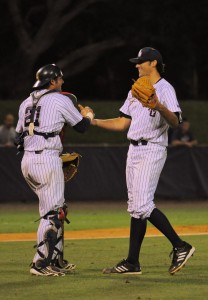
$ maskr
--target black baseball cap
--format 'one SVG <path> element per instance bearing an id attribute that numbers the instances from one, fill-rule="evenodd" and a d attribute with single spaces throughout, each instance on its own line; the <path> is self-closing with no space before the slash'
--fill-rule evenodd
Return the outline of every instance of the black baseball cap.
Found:
<path id="1" fill-rule="evenodd" d="M 139 50 L 138 57 L 129 59 L 129 61 L 133 63 L 140 64 L 147 61 L 152 61 L 157 60 L 159 66 L 160 63 L 162 66 L 163 62 L 162 56 L 159 51 L 151 47 L 146 47 Z"/>

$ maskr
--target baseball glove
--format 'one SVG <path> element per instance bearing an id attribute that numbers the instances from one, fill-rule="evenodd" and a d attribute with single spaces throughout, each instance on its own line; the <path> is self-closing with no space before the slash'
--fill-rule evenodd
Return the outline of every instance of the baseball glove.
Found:
<path id="1" fill-rule="evenodd" d="M 156 107 L 158 100 L 156 94 L 155 89 L 151 83 L 149 79 L 149 76 L 142 76 L 133 83 L 131 90 L 132 96 L 139 100 L 144 107 L 149 107 L 147 108 L 153 109 Z"/>
<path id="2" fill-rule="evenodd" d="M 75 152 L 71 153 L 66 153 L 61 155 L 60 157 L 62 161 L 63 165 L 64 181 L 67 182 L 71 180 L 75 175 L 78 171 L 79 164 L 81 155 Z"/>

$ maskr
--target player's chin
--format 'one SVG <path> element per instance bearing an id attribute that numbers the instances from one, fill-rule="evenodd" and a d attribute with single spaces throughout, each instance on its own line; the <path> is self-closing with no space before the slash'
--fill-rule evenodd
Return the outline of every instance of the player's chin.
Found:
<path id="1" fill-rule="evenodd" d="M 147 75 L 142 72 L 139 72 L 139 78 L 144 77 L 142 76 L 146 76 Z"/>
<path id="2" fill-rule="evenodd" d="M 149 74 L 141 72 L 140 74 L 139 72 L 139 78 L 146 76 L 149 76 Z"/>

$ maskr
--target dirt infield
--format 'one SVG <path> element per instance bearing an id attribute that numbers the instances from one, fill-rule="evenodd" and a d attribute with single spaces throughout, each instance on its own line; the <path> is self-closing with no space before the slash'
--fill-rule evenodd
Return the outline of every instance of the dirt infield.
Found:
<path id="1" fill-rule="evenodd" d="M 65 231 L 65 239 L 69 240 L 84 239 L 91 239 L 114 238 L 125 238 L 129 237 L 129 228 L 111 228 L 107 229 L 84 230 L 76 231 Z M 208 201 L 187 201 L 180 202 L 176 201 L 159 201 L 160 206 L 163 208 L 173 208 L 179 207 L 183 209 L 188 207 L 191 208 L 195 208 L 202 207 L 207 210 L 208 208 Z M 208 235 L 208 225 L 196 225 L 194 226 L 173 226 L 179 235 Z M 0 233 L 0 242 L 19 241 L 36 241 L 36 232 L 31 233 Z M 80 210 L 85 209 L 91 211 L 97 210 L 97 203 L 91 202 L 92 203 L 78 202 L 73 202 L 70 206 L 72 213 L 74 209 L 75 210 Z M 127 202 L 123 201 L 119 203 L 115 202 L 99 202 L 99 209 L 105 210 L 114 209 L 121 209 L 126 210 L 126 203 Z M 15 203 L 15 211 L 37 211 L 37 203 L 29 204 Z M 163 236 L 156 228 L 148 226 L 146 236 Z M 0 210 L 14 211 L 14 207 L 9 204 L 0 204 Z"/>
<path id="2" fill-rule="evenodd" d="M 129 235 L 129 228 L 113 228 L 109 229 L 98 229 L 92 230 L 70 231 L 65 231 L 65 240 L 87 239 L 91 239 L 114 238 L 127 238 Z M 4 233 L 0 235 L 0 242 L 23 241 L 36 241 L 36 233 Z M 208 225 L 201 225 L 199 226 L 174 226 L 175 230 L 181 235 L 208 235 Z M 157 229 L 151 227 L 147 229 L 146 236 L 152 237 L 153 236 L 163 236 Z"/>

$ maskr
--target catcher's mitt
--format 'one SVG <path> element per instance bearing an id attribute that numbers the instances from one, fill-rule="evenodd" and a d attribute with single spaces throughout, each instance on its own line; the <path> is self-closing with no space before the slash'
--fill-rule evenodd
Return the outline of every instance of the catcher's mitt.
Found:
<path id="1" fill-rule="evenodd" d="M 156 94 L 155 89 L 151 83 L 148 76 L 143 76 L 136 80 L 132 86 L 131 91 L 132 95 L 136 98 L 141 102 L 143 106 L 153 109 L 156 107 L 157 103 L 157 98 Z"/>
<path id="2" fill-rule="evenodd" d="M 63 164 L 64 180 L 66 182 L 70 181 L 75 175 L 77 173 L 79 165 L 81 155 L 75 152 L 71 153 L 66 153 L 61 155 L 60 157 L 61 159 Z"/>

